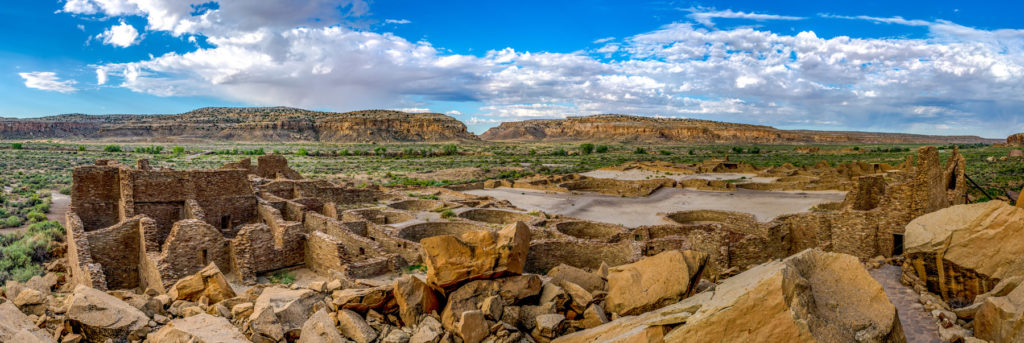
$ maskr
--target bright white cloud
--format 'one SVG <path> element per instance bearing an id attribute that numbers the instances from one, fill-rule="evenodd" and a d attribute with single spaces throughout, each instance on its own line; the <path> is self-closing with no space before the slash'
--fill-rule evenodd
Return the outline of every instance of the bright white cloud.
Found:
<path id="1" fill-rule="evenodd" d="M 390 24 L 402 25 L 403 24 L 410 24 L 411 22 L 410 20 L 404 19 L 387 19 L 386 18 L 385 23 Z"/>
<path id="2" fill-rule="evenodd" d="M 62 80 L 53 72 L 23 72 L 18 75 L 25 80 L 25 86 L 29 88 L 44 90 L 49 91 L 54 91 L 62 93 L 72 93 L 79 90 L 73 86 L 76 82 L 72 80 Z"/>
<path id="3" fill-rule="evenodd" d="M 401 106 L 424 107 L 435 101 L 480 101 L 479 118 L 563 117 L 569 115 L 608 113 L 698 117 L 790 127 L 874 130 L 923 130 L 944 127 L 999 136 L 1022 125 L 1016 111 L 1024 105 L 1019 95 L 1024 86 L 1024 30 L 978 30 L 942 21 L 931 22 L 896 18 L 849 17 L 853 19 L 928 27 L 927 39 L 862 39 L 846 37 L 823 38 L 810 31 L 791 33 L 748 28 L 715 29 L 713 18 L 739 18 L 753 20 L 797 20 L 803 18 L 750 12 L 691 10 L 692 23 L 677 23 L 622 39 L 598 39 L 602 47 L 591 52 L 557 53 L 518 51 L 511 47 L 476 56 L 447 53 L 425 41 L 412 42 L 393 34 L 354 30 L 339 24 L 348 13 L 366 13 L 365 2 L 318 0 L 277 17 L 271 14 L 287 5 L 277 1 L 222 1 L 220 8 L 193 17 L 170 0 L 76 0 L 65 3 L 65 11 L 82 15 L 95 14 L 129 13 L 147 18 L 147 29 L 204 37 L 208 45 L 186 53 L 173 53 L 133 62 L 100 65 L 97 72 L 97 83 L 114 83 L 135 91 L 163 96 L 206 95 L 245 103 L 349 110 Z M 310 26 L 309 18 L 329 17 Z M 616 60 L 601 59 L 614 53 Z M 340 5 L 349 12 L 335 10 Z"/>
<path id="4" fill-rule="evenodd" d="M 119 24 L 111 27 L 102 33 L 96 36 L 97 39 L 101 40 L 104 44 L 124 48 L 134 45 L 138 42 L 139 34 L 137 30 L 133 26 L 123 22 Z"/>
<path id="5" fill-rule="evenodd" d="M 747 12 L 728 10 L 710 10 L 702 8 L 689 8 L 684 11 L 692 12 L 686 16 L 708 27 L 714 26 L 713 19 L 719 18 L 736 19 L 743 19 L 760 21 L 773 20 L 801 20 L 806 18 L 801 17 Z"/>

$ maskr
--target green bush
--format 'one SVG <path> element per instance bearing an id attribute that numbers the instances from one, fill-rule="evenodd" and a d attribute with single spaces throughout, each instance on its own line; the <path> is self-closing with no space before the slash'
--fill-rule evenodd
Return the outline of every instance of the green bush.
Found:
<path id="1" fill-rule="evenodd" d="M 12 143 L 11 146 L 12 149 L 18 150 L 23 148 L 23 143 Z"/>
<path id="2" fill-rule="evenodd" d="M 22 220 L 16 216 L 8 216 L 3 222 L 3 226 L 6 227 L 18 227 L 22 225 Z"/>
<path id="3" fill-rule="evenodd" d="M 448 156 L 455 155 L 458 153 L 458 149 L 457 145 L 453 144 L 448 144 L 443 146 L 443 154 Z"/>
<path id="4" fill-rule="evenodd" d="M 292 284 L 295 280 L 296 276 L 294 273 L 287 272 L 278 272 L 274 274 L 269 277 L 269 281 L 272 283 L 279 284 L 288 285 Z"/>
<path id="5" fill-rule="evenodd" d="M 608 152 L 609 148 L 607 145 L 600 145 L 596 146 L 595 152 L 600 153 L 604 153 Z"/>
<path id="6" fill-rule="evenodd" d="M 661 150 L 658 152 L 662 155 L 667 155 L 665 156 L 672 155 L 672 152 L 668 150 Z"/>
<path id="7" fill-rule="evenodd" d="M 445 209 L 439 213 L 442 218 L 452 218 L 456 215 L 453 210 L 449 209 Z"/>
<path id="8" fill-rule="evenodd" d="M 647 152 L 645 148 L 641 147 L 638 147 L 634 150 L 634 154 L 647 154 Z"/>
<path id="9" fill-rule="evenodd" d="M 59 223 L 52 221 L 44 221 L 30 225 L 24 232 L 0 235 L 0 284 L 10 280 L 15 280 L 23 282 L 36 275 L 40 275 L 43 270 L 41 264 L 50 259 L 50 246 L 52 241 L 59 241 L 63 239 L 64 229 Z"/>
<path id="10" fill-rule="evenodd" d="M 308 156 L 308 150 L 304 148 L 300 148 L 295 154 L 295 155 L 300 156 Z"/>
<path id="11" fill-rule="evenodd" d="M 568 155 L 567 151 L 566 150 L 562 148 L 558 148 L 552 152 L 552 156 L 564 156 Z"/>
<path id="12" fill-rule="evenodd" d="M 30 211 L 26 216 L 27 219 L 31 222 L 38 222 L 45 221 L 47 218 L 45 214 L 37 211 Z"/>
<path id="13" fill-rule="evenodd" d="M 595 147 L 593 144 L 589 143 L 583 143 L 585 144 L 581 144 L 579 148 L 580 152 L 584 155 L 588 155 L 594 152 Z"/>
<path id="14" fill-rule="evenodd" d="M 180 155 L 184 153 L 185 149 L 184 147 L 180 146 L 175 146 L 172 148 L 172 152 L 176 155 Z"/>
<path id="15" fill-rule="evenodd" d="M 77 150 L 81 152 L 86 151 L 86 146 L 82 145 L 81 145 L 79 146 L 78 146 Z"/>
<path id="16" fill-rule="evenodd" d="M 107 152 L 121 152 L 122 150 L 123 149 L 119 146 L 115 145 L 108 145 L 104 147 L 104 151 Z"/>

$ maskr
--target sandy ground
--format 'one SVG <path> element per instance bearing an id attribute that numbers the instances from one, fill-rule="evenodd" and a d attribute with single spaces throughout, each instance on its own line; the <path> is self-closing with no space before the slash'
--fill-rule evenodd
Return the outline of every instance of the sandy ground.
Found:
<path id="1" fill-rule="evenodd" d="M 669 223 L 660 216 L 674 211 L 707 209 L 712 210 L 726 210 L 754 214 L 758 221 L 767 222 L 781 215 L 808 211 L 813 206 L 822 203 L 842 201 L 845 196 L 845 192 L 777 192 L 757 191 L 741 189 L 734 192 L 720 192 L 670 188 L 660 189 L 648 197 L 628 198 L 590 193 L 573 194 L 522 189 L 502 188 L 471 190 L 466 193 L 510 201 L 513 205 L 528 210 L 537 210 L 595 221 L 618 224 L 629 227 L 664 224 Z"/>
<path id="2" fill-rule="evenodd" d="M 49 220 L 58 221 L 62 226 L 65 225 L 65 214 L 69 209 L 71 200 L 69 196 L 55 191 L 51 193 L 51 200 L 50 211 L 46 215 Z M 0 234 L 4 234 L 21 231 L 28 228 L 29 224 L 25 224 L 20 227 L 14 228 L 8 228 L 0 229 Z"/>
<path id="3" fill-rule="evenodd" d="M 742 180 L 738 183 L 747 182 L 762 183 L 773 182 L 778 178 L 770 177 L 759 177 L 755 174 L 751 173 L 712 173 L 692 174 L 688 175 L 678 174 L 668 175 L 661 172 L 638 169 L 624 170 L 626 171 L 606 170 L 595 170 L 580 174 L 589 177 L 614 179 L 623 180 L 639 180 L 661 178 L 666 178 L 673 179 L 678 181 L 692 179 L 719 180 Z"/>

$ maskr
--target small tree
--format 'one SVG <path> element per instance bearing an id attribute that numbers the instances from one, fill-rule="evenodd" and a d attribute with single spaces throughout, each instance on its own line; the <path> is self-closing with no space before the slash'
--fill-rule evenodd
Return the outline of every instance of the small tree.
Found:
<path id="1" fill-rule="evenodd" d="M 585 144 L 581 144 L 579 148 L 581 153 L 584 155 L 588 155 L 594 152 L 595 147 L 593 144 L 589 143 L 583 143 Z"/>

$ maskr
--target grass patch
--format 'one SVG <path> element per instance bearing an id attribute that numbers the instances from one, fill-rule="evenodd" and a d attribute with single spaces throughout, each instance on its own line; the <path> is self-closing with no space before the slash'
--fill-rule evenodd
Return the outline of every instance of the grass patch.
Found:
<path id="1" fill-rule="evenodd" d="M 296 276 L 294 273 L 283 271 L 279 271 L 281 272 L 277 272 L 270 276 L 268 278 L 271 283 L 285 285 L 290 285 L 295 282 Z"/>

